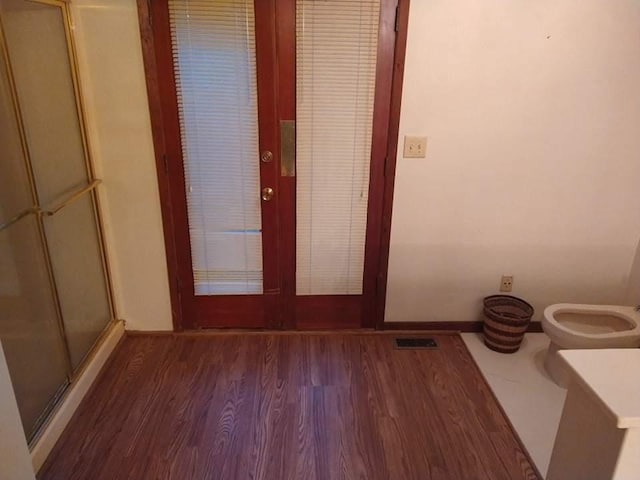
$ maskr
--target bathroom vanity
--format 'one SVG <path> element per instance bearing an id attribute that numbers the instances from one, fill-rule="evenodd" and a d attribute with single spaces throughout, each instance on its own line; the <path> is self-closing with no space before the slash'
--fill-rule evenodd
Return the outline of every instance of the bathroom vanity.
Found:
<path id="1" fill-rule="evenodd" d="M 547 475 L 547 480 L 637 480 L 640 476 L 640 349 L 569 350 L 559 351 L 560 355 L 572 373 L 571 379 Z"/>

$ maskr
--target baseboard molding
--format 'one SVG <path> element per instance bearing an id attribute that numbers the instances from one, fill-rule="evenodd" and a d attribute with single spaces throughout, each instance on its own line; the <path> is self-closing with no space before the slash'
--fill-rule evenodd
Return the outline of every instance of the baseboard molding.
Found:
<path id="1" fill-rule="evenodd" d="M 527 328 L 527 332 L 536 333 L 542 333 L 543 331 L 541 322 L 537 321 L 535 322 L 531 322 Z"/>
<path id="2" fill-rule="evenodd" d="M 482 332 L 483 328 L 483 321 L 465 321 L 461 322 L 447 321 L 445 322 L 386 322 L 383 326 L 383 330 L 428 330 L 442 332 Z M 164 330 L 160 331 L 149 331 L 127 330 L 125 335 L 132 336 L 159 336 L 190 335 L 235 334 L 278 334 L 305 333 L 314 332 L 314 330 L 297 330 L 291 331 L 269 330 L 233 329 L 204 329 L 202 330 L 188 330 L 180 332 L 176 332 Z M 531 322 L 528 327 L 527 332 L 543 332 L 542 327 L 540 322 Z M 360 333 L 368 331 L 368 329 L 350 329 L 348 330 Z M 327 330 L 327 332 L 334 332 L 339 330 Z"/>
<path id="3" fill-rule="evenodd" d="M 176 332 L 172 330 L 126 330 L 125 333 L 128 336 L 173 336 L 182 332 Z"/>
<path id="4" fill-rule="evenodd" d="M 442 321 L 440 322 L 386 322 L 383 326 L 383 330 L 418 330 L 441 331 L 474 332 L 482 332 L 483 328 L 483 321 L 464 321 L 460 322 L 450 321 Z M 527 332 L 542 332 L 541 322 L 531 322 L 528 327 Z"/>
<path id="5" fill-rule="evenodd" d="M 31 449 L 31 459 L 35 473 L 40 469 L 73 415 L 124 334 L 124 325 L 121 320 L 113 323 L 109 330 L 105 334 L 100 344 L 95 350 L 79 376 L 67 390 L 33 445 Z"/>

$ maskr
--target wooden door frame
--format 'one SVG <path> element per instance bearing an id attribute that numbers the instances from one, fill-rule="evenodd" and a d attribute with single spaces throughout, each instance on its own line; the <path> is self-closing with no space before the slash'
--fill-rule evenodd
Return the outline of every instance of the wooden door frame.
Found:
<path id="1" fill-rule="evenodd" d="M 386 94 L 376 95 L 375 104 L 376 115 L 385 115 L 387 122 L 377 122 L 384 125 L 373 132 L 372 147 L 372 160 L 375 149 L 383 149 L 386 153 L 380 166 L 372 164 L 370 184 L 370 198 L 378 198 L 377 204 L 370 202 L 367 220 L 367 230 L 379 231 L 379 236 L 369 235 L 365 250 L 365 267 L 363 287 L 366 296 L 363 328 L 383 328 L 386 297 L 391 221 L 402 93 L 410 0 L 381 0 L 381 11 L 387 13 L 381 16 L 378 69 L 393 64 L 392 71 L 381 75 L 381 88 Z M 173 72 L 159 72 L 152 26 L 151 5 L 155 0 L 137 0 L 140 33 L 154 149 L 166 254 L 173 325 L 175 331 L 181 331 L 192 326 L 185 319 L 186 313 L 180 298 L 181 287 L 179 277 L 178 248 L 186 248 L 175 238 L 176 221 L 170 191 L 171 178 L 166 153 L 171 139 L 166 139 L 159 77 L 164 74 L 173 77 Z M 280 306 L 280 325 L 285 328 L 295 328 L 292 323 L 294 307 L 290 294 L 295 291 L 295 283 L 285 281 L 295 273 L 295 250 L 290 258 L 284 259 L 285 279 L 281 287 L 283 302 Z M 295 211 L 281 216 L 279 229 L 281 241 L 290 242 L 291 232 L 295 225 Z M 289 59 L 278 63 L 276 74 L 282 78 L 293 78 L 290 70 L 296 66 L 291 61 L 292 52 L 277 52 Z M 288 118 L 295 111 L 295 98 L 277 98 L 281 118 Z M 285 11 L 279 12 L 279 16 L 295 22 L 295 0 L 284 0 L 276 4 Z M 295 195 L 295 182 L 281 177 L 279 183 L 280 196 Z M 293 29 L 276 29 L 278 36 Z M 395 11 L 395 15 L 388 14 Z"/>
<path id="2" fill-rule="evenodd" d="M 409 20 L 410 0 L 397 0 L 395 27 L 396 35 L 393 53 L 393 70 L 391 82 L 391 96 L 389 108 L 389 118 L 385 165 L 382 183 L 382 202 L 380 214 L 380 230 L 378 254 L 378 266 L 375 279 L 376 285 L 376 300 L 372 309 L 373 326 L 377 329 L 383 329 L 386 301 L 390 241 L 394 191 L 402 97 Z"/>

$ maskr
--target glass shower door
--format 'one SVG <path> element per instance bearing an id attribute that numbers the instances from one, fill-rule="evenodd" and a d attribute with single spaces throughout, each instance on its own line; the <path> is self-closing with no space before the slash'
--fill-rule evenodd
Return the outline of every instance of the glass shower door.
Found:
<path id="1" fill-rule="evenodd" d="M 38 220 L 20 133 L 20 126 L 17 121 L 4 54 L 0 61 L 0 335 L 11 375 L 24 429 L 27 437 L 31 439 L 41 421 L 67 384 L 68 368 L 67 357 L 58 321 L 57 308 L 42 240 L 42 233 Z"/>
<path id="2" fill-rule="evenodd" d="M 85 137 L 66 2 L 54 0 L 0 0 L 0 17 L 2 28 L 3 59 L 2 136 L 12 136 L 0 145 L 1 162 L 0 187 L 2 204 L 9 208 L 0 239 L 0 264 L 4 286 L 24 305 L 14 313 L 11 308 L 2 306 L 0 333 L 27 437 L 32 438 L 58 396 L 82 368 L 83 362 L 114 317 L 97 208 L 96 186 L 101 182 L 94 178 Z M 20 340 L 14 339 L 13 330 L 21 332 Z M 21 342 L 28 344 L 29 348 L 19 346 Z"/>
<path id="3" fill-rule="evenodd" d="M 0 231 L 0 336 L 11 376 L 25 434 L 28 439 L 33 437 L 42 421 L 68 383 L 68 368 L 67 357 L 59 327 L 55 301 L 51 288 L 45 255 L 41 248 L 40 230 L 35 217 L 31 213 Z"/>

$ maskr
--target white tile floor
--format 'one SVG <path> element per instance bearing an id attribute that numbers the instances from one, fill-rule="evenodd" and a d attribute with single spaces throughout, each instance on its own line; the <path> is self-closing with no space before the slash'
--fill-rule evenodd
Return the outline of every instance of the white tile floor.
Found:
<path id="1" fill-rule="evenodd" d="M 480 334 L 464 333 L 462 337 L 475 360 L 541 474 L 546 476 L 556 434 L 566 394 L 566 390 L 559 387 L 549 378 L 543 366 L 544 356 L 549 343 L 548 337 L 543 333 L 527 333 L 519 351 L 513 354 L 502 354 L 490 350 L 484 345 Z"/>

